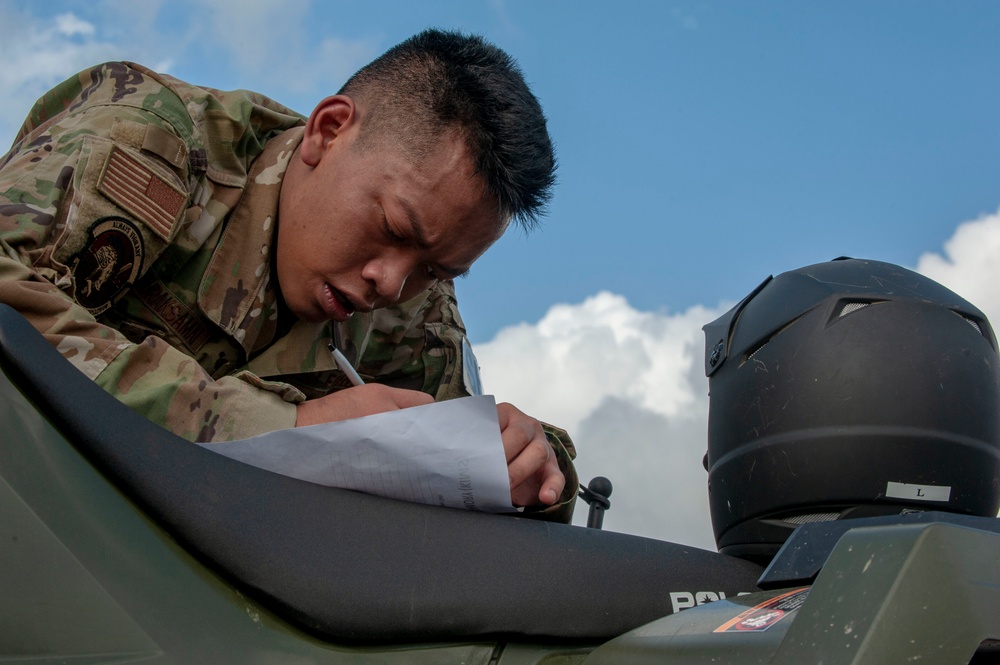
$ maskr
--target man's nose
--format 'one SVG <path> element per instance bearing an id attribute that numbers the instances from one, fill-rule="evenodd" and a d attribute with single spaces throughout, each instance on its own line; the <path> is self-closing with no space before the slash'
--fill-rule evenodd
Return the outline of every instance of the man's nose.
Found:
<path id="1" fill-rule="evenodd" d="M 390 304 L 398 302 L 413 268 L 407 261 L 398 259 L 381 261 L 376 264 L 369 264 L 366 277 L 374 286 L 376 298 L 381 304 Z"/>

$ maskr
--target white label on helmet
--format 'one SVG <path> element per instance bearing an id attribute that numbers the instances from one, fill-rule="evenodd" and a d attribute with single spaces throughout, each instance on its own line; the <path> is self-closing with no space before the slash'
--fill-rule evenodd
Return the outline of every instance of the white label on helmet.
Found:
<path id="1" fill-rule="evenodd" d="M 887 483 L 886 498 L 893 498 L 910 500 L 948 502 L 950 498 L 951 486 L 944 486 L 922 485 L 891 482 Z"/>

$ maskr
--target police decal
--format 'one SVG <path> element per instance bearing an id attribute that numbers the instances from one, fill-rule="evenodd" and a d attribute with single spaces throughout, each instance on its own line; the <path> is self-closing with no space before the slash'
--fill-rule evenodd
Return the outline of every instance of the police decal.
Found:
<path id="1" fill-rule="evenodd" d="M 140 274 L 143 255 L 143 240 L 137 228 L 129 221 L 120 217 L 106 217 L 96 221 L 89 229 L 89 238 L 86 245 L 79 255 L 73 268 L 73 273 L 76 286 L 75 294 L 77 302 L 89 310 L 95 316 L 111 307 Z"/>

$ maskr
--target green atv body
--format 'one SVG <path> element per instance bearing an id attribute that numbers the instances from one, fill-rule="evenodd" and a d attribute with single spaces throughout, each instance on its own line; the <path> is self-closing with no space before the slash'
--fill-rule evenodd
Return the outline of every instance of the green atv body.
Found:
<path id="1" fill-rule="evenodd" d="M 932 513 L 800 527 L 769 567 L 682 545 L 593 529 L 412 504 L 307 483 L 236 462 L 181 440 L 133 413 L 76 371 L 14 310 L 0 305 L 0 649 L 0 663 L 451 663 L 517 665 L 536 663 L 970 663 L 992 658 L 992 639 L 1000 639 L 1000 541 L 994 520 Z"/>

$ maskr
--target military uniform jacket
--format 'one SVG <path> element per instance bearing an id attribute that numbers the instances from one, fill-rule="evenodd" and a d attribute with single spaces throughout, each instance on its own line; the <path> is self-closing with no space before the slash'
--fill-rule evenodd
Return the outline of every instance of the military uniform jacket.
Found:
<path id="1" fill-rule="evenodd" d="M 50 91 L 37 102 L 0 166 L 0 300 L 21 312 L 81 371 L 135 410 L 188 440 L 204 442 L 240 439 L 295 425 L 296 403 L 351 385 L 332 361 L 326 346 L 334 340 L 366 380 L 427 392 L 439 400 L 473 393 L 477 374 L 451 283 L 443 280 L 411 301 L 367 314 L 357 313 L 345 323 L 298 322 L 283 306 L 271 262 L 282 176 L 302 136 L 305 117 L 263 96 L 247 91 L 224 92 L 193 86 L 132 63 L 111 62 L 83 72 Z M 562 513 L 574 499 L 578 482 L 570 460 L 575 454 L 566 432 L 545 426 L 568 480 Z"/>

